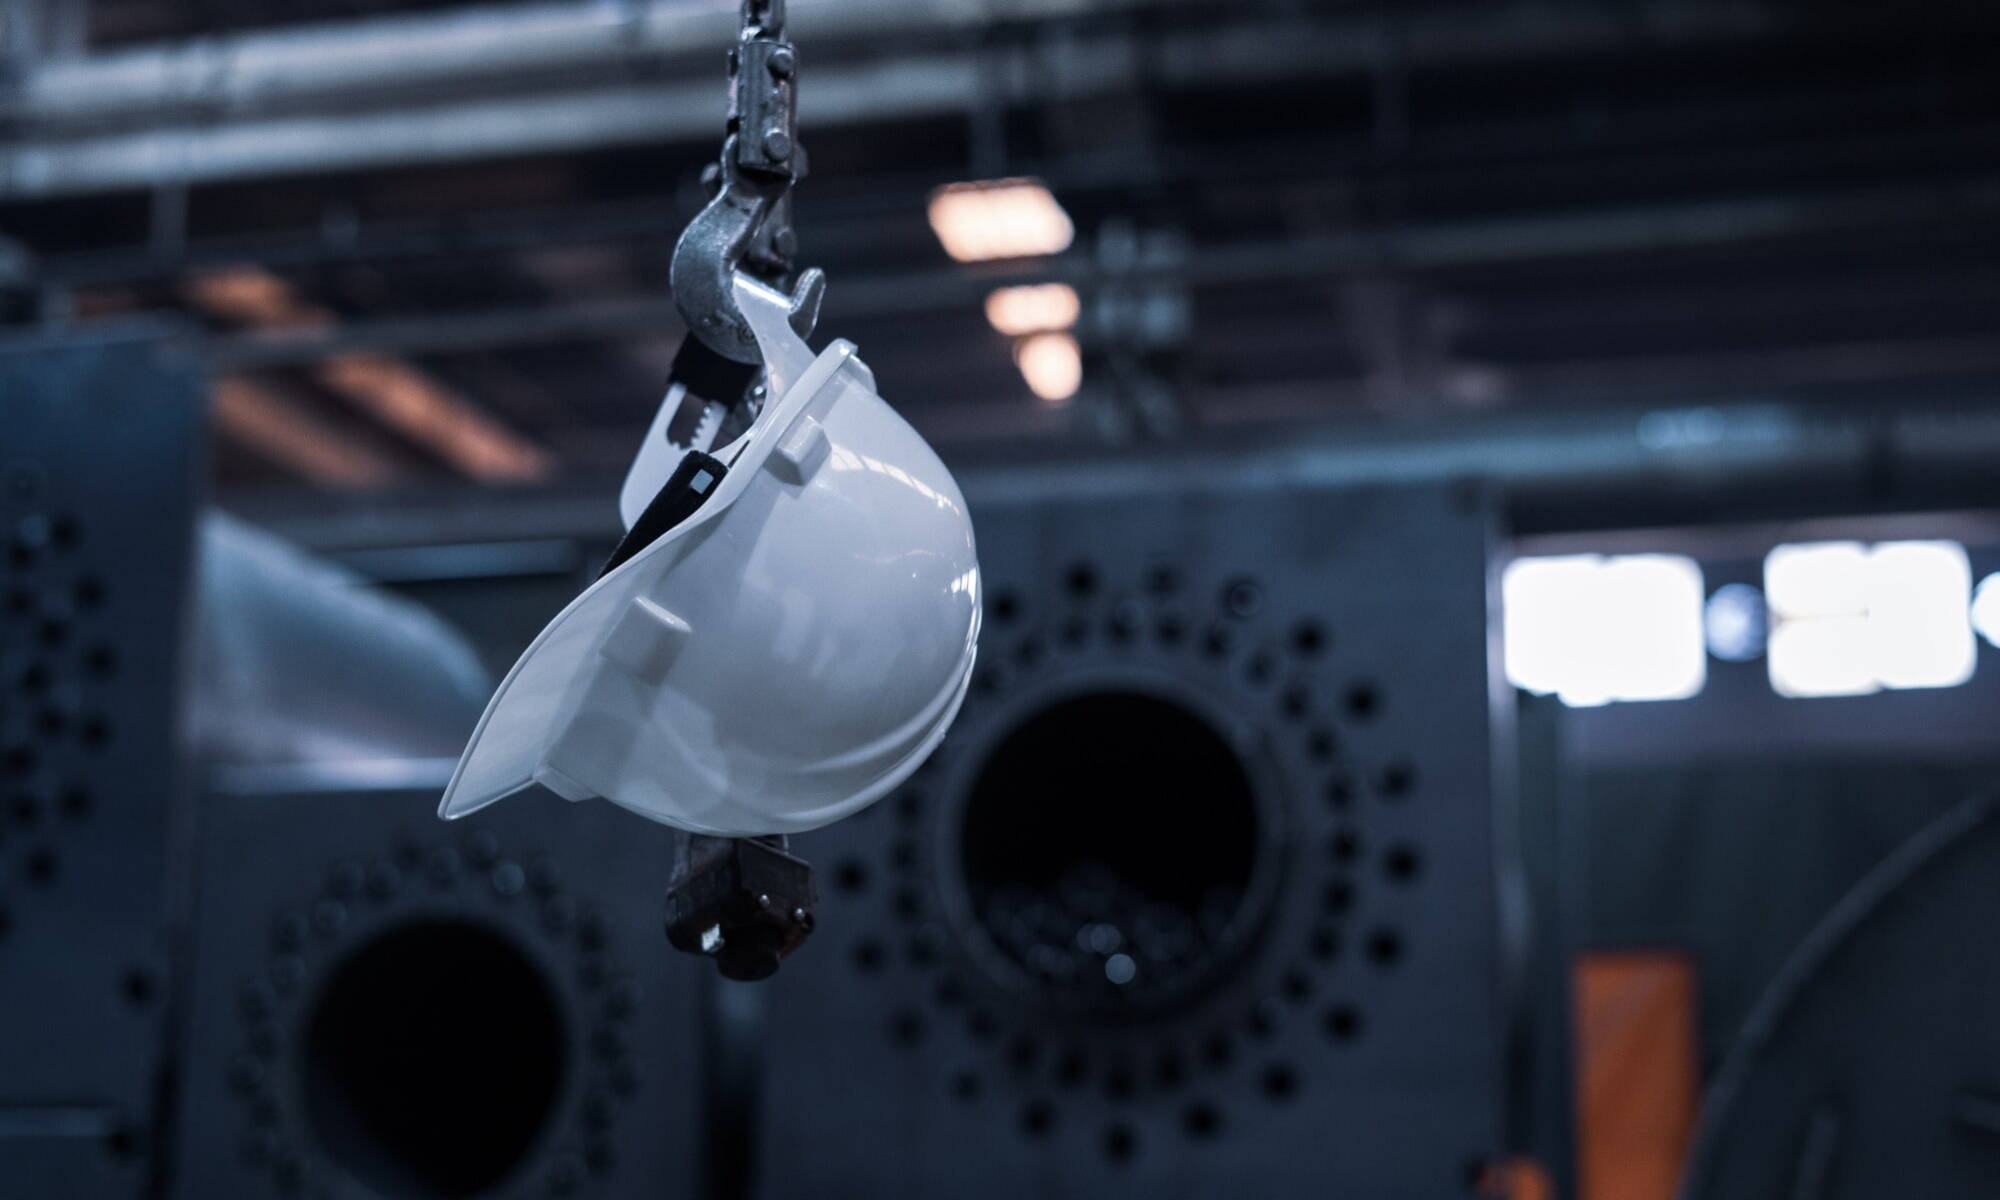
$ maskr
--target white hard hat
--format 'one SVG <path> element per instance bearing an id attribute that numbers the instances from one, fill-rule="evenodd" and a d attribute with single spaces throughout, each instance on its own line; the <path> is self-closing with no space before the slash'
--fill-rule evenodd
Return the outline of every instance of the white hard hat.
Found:
<path id="1" fill-rule="evenodd" d="M 875 392 L 873 376 L 844 340 L 816 356 L 790 326 L 787 297 L 739 275 L 735 295 L 762 351 L 770 400 L 750 428 L 711 459 L 689 456 L 676 480 L 701 496 L 693 512 L 598 580 L 545 628 L 500 684 L 446 790 L 439 815 L 458 818 L 537 782 L 574 801 L 598 796 L 660 822 L 699 833 L 744 836 L 804 831 L 858 811 L 908 778 L 942 739 L 968 689 L 980 625 L 980 580 L 971 525 L 957 483 L 924 440 Z"/>

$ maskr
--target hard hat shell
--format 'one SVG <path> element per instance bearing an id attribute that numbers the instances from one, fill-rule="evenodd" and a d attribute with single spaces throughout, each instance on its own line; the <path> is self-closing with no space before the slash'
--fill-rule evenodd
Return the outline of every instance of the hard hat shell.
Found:
<path id="1" fill-rule="evenodd" d="M 796 832 L 818 827 L 860 810 L 907 778 L 943 738 L 967 691 L 980 627 L 980 580 L 971 525 L 957 484 L 929 446 L 876 392 L 872 375 L 844 340 L 815 357 L 786 323 L 783 296 L 741 281 L 738 295 L 764 350 L 772 402 L 735 445 L 717 452 L 728 472 L 695 512 L 593 585 L 554 619 L 516 663 L 490 703 L 445 792 L 439 815 L 457 818 L 538 782 L 574 801 L 598 796 L 660 822 L 697 832 L 733 836 Z"/>

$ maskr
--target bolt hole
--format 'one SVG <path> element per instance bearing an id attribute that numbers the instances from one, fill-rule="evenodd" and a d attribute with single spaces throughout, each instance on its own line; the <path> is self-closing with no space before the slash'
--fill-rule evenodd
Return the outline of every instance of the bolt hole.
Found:
<path id="1" fill-rule="evenodd" d="M 1039 1055 L 1039 1045 L 1030 1037 L 1023 1035 L 1012 1040 L 1007 1049 L 1008 1062 L 1016 1069 L 1025 1071 L 1033 1066 Z"/>
<path id="2" fill-rule="evenodd" d="M 1190 1138 L 1204 1140 L 1216 1136 L 1221 1130 L 1221 1114 L 1213 1104 L 1205 1102 L 1193 1102 L 1183 1110 L 1182 1125 L 1185 1132 Z"/>
<path id="3" fill-rule="evenodd" d="M 1055 1120 L 1055 1111 L 1052 1105 L 1046 1101 L 1036 1100 L 1024 1106 L 1021 1116 L 1021 1127 L 1026 1134 L 1036 1137 L 1044 1136 L 1052 1130 Z"/>
<path id="4" fill-rule="evenodd" d="M 1326 885 L 1322 897 L 1323 908 L 1329 913 L 1340 914 L 1350 910 L 1354 902 L 1353 886 L 1344 880 L 1333 880 Z"/>
<path id="5" fill-rule="evenodd" d="M 1119 1065 L 1107 1070 L 1104 1081 L 1106 1095 L 1113 1100 L 1125 1100 L 1131 1098 L 1137 1090 L 1137 1083 L 1135 1075 L 1129 1066 Z"/>
<path id="6" fill-rule="evenodd" d="M 833 872 L 833 880 L 837 889 L 848 894 L 858 894 L 865 890 L 868 880 L 868 871 L 864 863 L 857 859 L 849 858 L 838 863 Z"/>
<path id="7" fill-rule="evenodd" d="M 1212 1068 L 1218 1069 L 1227 1065 L 1233 1057 L 1233 1044 L 1225 1034 L 1217 1031 L 1204 1040 L 1201 1050 L 1203 1061 Z"/>
<path id="8" fill-rule="evenodd" d="M 127 1004 L 135 1008 L 144 1008 L 150 1005 L 156 993 L 156 986 L 152 974 L 144 968 L 133 968 L 125 973 L 121 980 L 120 991 Z"/>
<path id="9" fill-rule="evenodd" d="M 10 746 L 0 758 L 0 763 L 9 773 L 19 776 L 25 776 L 33 773 L 39 761 L 39 754 L 33 746 L 25 742 Z"/>
<path id="10" fill-rule="evenodd" d="M 1368 955 L 1371 961 L 1379 967 L 1386 969 L 1395 965 L 1404 957 L 1405 949 L 1401 938 L 1394 930 L 1385 929 L 1376 931 L 1370 938 L 1368 944 Z"/>
<path id="11" fill-rule="evenodd" d="M 1313 988 L 1311 976 L 1302 970 L 1294 969 L 1287 972 L 1282 981 L 1281 988 L 1286 999 L 1296 1003 L 1301 1003 L 1310 998 Z"/>
<path id="12" fill-rule="evenodd" d="M 1065 1087 L 1077 1087 L 1084 1081 L 1088 1073 L 1088 1061 L 1080 1050 L 1071 1049 L 1064 1052 L 1059 1058 L 1055 1068 L 1054 1077 L 1059 1084 Z"/>
<path id="13" fill-rule="evenodd" d="M 1279 1063 L 1267 1067 L 1260 1080 L 1260 1085 L 1265 1095 L 1273 1101 L 1287 1101 L 1294 1097 L 1299 1089 L 1299 1079 L 1295 1070 L 1288 1064 Z"/>
<path id="14" fill-rule="evenodd" d="M 1240 577 L 1227 583 L 1223 590 L 1221 600 L 1223 609 L 1232 617 L 1247 618 L 1254 615 L 1260 609 L 1263 599 L 1262 590 L 1254 579 Z"/>
<path id="15" fill-rule="evenodd" d="M 1095 569 L 1087 563 L 1077 563 L 1068 568 L 1064 577 L 1064 587 L 1073 598 L 1086 599 L 1097 591 L 1098 579 Z"/>
<path id="16" fill-rule="evenodd" d="M 1136 605 L 1126 602 L 1115 607 L 1107 622 L 1107 636 L 1112 643 L 1118 645 L 1127 645 L 1137 636 L 1142 622 L 1142 616 Z"/>
<path id="17" fill-rule="evenodd" d="M 84 747 L 95 750 L 105 748 L 110 743 L 112 736 L 112 727 L 104 717 L 94 715 L 84 719 L 80 727 L 79 735 Z"/>
<path id="18" fill-rule="evenodd" d="M 107 590 L 101 579 L 92 575 L 85 575 L 78 579 L 73 588 L 73 597 L 79 610 L 88 612 L 96 610 L 102 606 L 107 596 Z"/>
<path id="19" fill-rule="evenodd" d="M 30 665 L 19 675 L 18 684 L 19 688 L 25 695 L 41 695 L 50 690 L 54 682 L 53 672 L 46 664 L 38 662 Z"/>
<path id="20" fill-rule="evenodd" d="M 1335 1041 L 1344 1043 L 1354 1041 L 1360 1035 L 1362 1020 L 1359 1012 L 1351 1006 L 1337 1005 L 1327 1009 L 1323 1019 L 1323 1026 L 1328 1036 Z"/>
<path id="21" fill-rule="evenodd" d="M 1344 810 L 1352 804 L 1354 789 L 1352 780 L 1344 775 L 1337 775 L 1327 780 L 1323 794 L 1328 806 L 1336 810 Z"/>
<path id="22" fill-rule="evenodd" d="M 891 1018 L 889 1029 L 891 1041 L 902 1048 L 914 1047 L 922 1041 L 925 1030 L 925 1024 L 921 1015 L 913 1010 L 905 1009 L 897 1013 Z"/>
<path id="23" fill-rule="evenodd" d="M 1031 669 L 1041 663 L 1047 655 L 1047 644 L 1042 638 L 1035 636 L 1024 637 L 1016 648 L 1014 656 L 1017 664 L 1024 669 Z"/>
<path id="24" fill-rule="evenodd" d="M 1359 856 L 1361 848 L 1358 835 L 1351 829 L 1343 828 L 1335 831 L 1329 841 L 1329 855 L 1336 863 L 1345 864 L 1351 863 Z"/>
<path id="25" fill-rule="evenodd" d="M 1384 858 L 1384 871 L 1390 879 L 1397 882 L 1410 882 L 1418 876 L 1421 870 L 1421 857 L 1414 847 L 1407 845 L 1398 845 L 1390 850 Z"/>
<path id="26" fill-rule="evenodd" d="M 1384 767 L 1379 775 L 1378 788 L 1384 798 L 1391 801 L 1400 801 L 1407 798 L 1416 788 L 1416 771 L 1413 765 L 1404 761 L 1397 761 Z"/>
<path id="27" fill-rule="evenodd" d="M 113 1159 L 120 1162 L 130 1162 L 139 1157 L 141 1150 L 141 1140 L 136 1130 L 129 1126 L 121 1125 L 109 1132 L 105 1138 L 105 1148 L 108 1155 Z"/>
<path id="28" fill-rule="evenodd" d="M 1136 1134 L 1131 1128 L 1122 1124 L 1110 1126 L 1105 1135 L 1104 1148 L 1107 1157 L 1114 1163 L 1130 1162 L 1136 1152 L 1137 1142 Z"/>
<path id="29" fill-rule="evenodd" d="M 1344 700 L 1345 708 L 1350 718 L 1357 722 L 1367 722 L 1378 716 L 1382 707 L 1382 696 L 1379 687 L 1371 681 L 1357 681 L 1348 687 Z"/>
<path id="30" fill-rule="evenodd" d="M 881 943 L 871 938 L 864 938 L 854 944 L 851 954 L 853 964 L 860 972 L 872 974 L 881 969 L 885 962 L 886 954 Z"/>
<path id="31" fill-rule="evenodd" d="M 1329 640 L 1322 625 L 1310 619 L 1299 621 L 1293 628 L 1291 641 L 1293 649 L 1299 656 L 1307 658 L 1316 657 L 1324 650 Z"/>
<path id="32" fill-rule="evenodd" d="M 1020 616 L 1021 606 L 1018 595 L 1010 590 L 1003 590 L 994 594 L 990 611 L 996 625 L 1009 625 Z"/>

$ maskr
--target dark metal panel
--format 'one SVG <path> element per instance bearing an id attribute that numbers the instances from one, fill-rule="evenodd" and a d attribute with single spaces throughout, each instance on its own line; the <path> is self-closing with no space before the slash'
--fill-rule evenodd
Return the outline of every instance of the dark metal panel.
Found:
<path id="1" fill-rule="evenodd" d="M 570 805 L 544 794 L 519 797 L 474 819 L 447 825 L 435 819 L 436 791 L 212 795 L 204 800 L 189 1010 L 178 1090 L 179 1127 L 171 1194 L 186 1197 L 320 1196 L 667 1197 L 692 1194 L 698 1183 L 696 987 L 704 964 L 669 952 L 657 924 L 670 832 L 605 805 Z"/>
<path id="2" fill-rule="evenodd" d="M 196 366 L 151 335 L 132 334 L 61 342 L 14 342 L 0 348 L 0 721 L 0 1065 L 0 1190 L 23 1196 L 136 1195 L 148 1175 L 168 1000 L 169 825 L 179 784 L 172 711 L 179 677 L 202 404 Z"/>
<path id="3" fill-rule="evenodd" d="M 911 785 L 859 818 L 798 840 L 825 874 L 819 935 L 772 984 L 759 1194 L 772 1197 L 1329 1195 L 1463 1195 L 1471 1164 L 1501 1146 L 1501 954 L 1494 912 L 1494 774 L 1486 628 L 1490 512 L 1472 488 L 1277 488 L 1273 479 L 1205 485 L 1195 475 L 1125 495 L 1066 496 L 1057 475 L 1040 494 L 976 508 L 989 617 L 973 694 L 946 745 Z M 1144 930 L 1194 927 L 1179 944 Z M 1113 964 L 1111 950 L 1129 941 L 1133 964 Z"/>
<path id="4" fill-rule="evenodd" d="M 2000 957 L 1989 917 L 2000 904 L 2000 806 L 1991 795 L 1956 807 L 1925 826 L 1842 898 L 1793 954 L 1750 1016 L 1745 1030 L 1710 1090 L 1682 1192 L 1685 1197 L 1787 1196 L 1825 1200 L 1900 1195 L 1946 1198 L 1992 1196 L 2000 1177 L 2000 1070 Z"/>

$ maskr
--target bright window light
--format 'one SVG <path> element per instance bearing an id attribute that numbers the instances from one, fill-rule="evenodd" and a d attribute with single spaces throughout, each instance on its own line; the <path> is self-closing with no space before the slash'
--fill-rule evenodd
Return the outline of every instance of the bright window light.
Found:
<path id="1" fill-rule="evenodd" d="M 1765 590 L 1772 620 L 1767 669 L 1778 693 L 1796 697 L 1863 695 L 1882 689 L 1955 687 L 1971 677 L 1977 658 L 1970 615 L 1971 571 L 1963 546 L 1951 541 L 1897 541 L 1866 546 L 1856 541 L 1787 545 L 1774 548 L 1765 561 Z"/>
<path id="2" fill-rule="evenodd" d="M 960 263 L 1052 255 L 1067 249 L 1075 236 L 1073 222 L 1045 185 L 1033 179 L 1009 179 L 947 185 L 931 194 L 928 213 L 933 230 L 948 255 Z"/>
<path id="3" fill-rule="evenodd" d="M 1015 346 L 1016 363 L 1031 391 L 1044 402 L 1059 403 L 1069 400 L 1081 388 L 1082 364 L 1080 349 L 1075 338 L 1067 333 L 1039 333 L 1022 338 Z"/>
<path id="4" fill-rule="evenodd" d="M 1974 595 L 1971 610 L 1971 622 L 1974 629 L 1992 646 L 2000 649 L 2000 573 L 1994 573 L 1987 576 L 1979 585 Z"/>
<path id="5" fill-rule="evenodd" d="M 1768 669 L 1773 688 L 1782 695 L 1795 697 L 1860 696 L 1877 691 L 1881 685 L 1872 671 L 1868 624 L 1865 616 L 1829 616 L 1779 622 L 1769 640 Z"/>
<path id="6" fill-rule="evenodd" d="M 1080 302 L 1077 292 L 1067 284 L 1053 283 L 999 288 L 988 295 L 985 305 L 986 316 L 993 328 L 1003 335 L 1014 337 L 1043 332 L 1068 330 L 1076 324 L 1080 313 Z"/>
<path id="7" fill-rule="evenodd" d="M 1700 567 L 1690 558 L 1671 555 L 1575 555 L 1517 559 L 1506 568 L 1502 580 L 1503 632 L 1507 676 L 1512 683 L 1529 691 L 1557 694 L 1566 704 L 1581 707 L 1620 701 L 1679 699 L 1697 694 L 1705 682 L 1706 660 L 1702 619 L 1705 593 Z"/>
<path id="8" fill-rule="evenodd" d="M 1857 614 L 1865 610 L 1868 569 L 1868 548 L 1859 542 L 1830 542 L 1777 546 L 1765 557 L 1765 594 L 1773 616 L 1783 619 Z"/>

